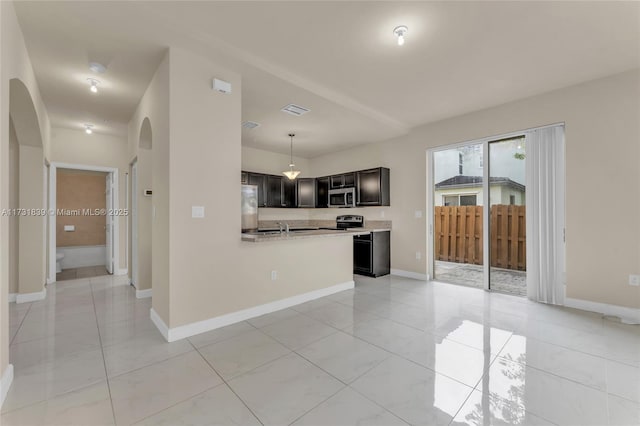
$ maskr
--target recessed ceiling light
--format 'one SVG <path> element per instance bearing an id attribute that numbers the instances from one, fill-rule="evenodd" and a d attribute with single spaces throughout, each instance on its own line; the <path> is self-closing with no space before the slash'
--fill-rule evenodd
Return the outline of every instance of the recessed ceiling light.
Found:
<path id="1" fill-rule="evenodd" d="M 407 27 L 403 25 L 404 26 L 399 26 L 395 28 L 394 28 L 393 32 L 397 37 L 397 42 L 399 46 L 400 46 L 404 45 L 405 39 L 404 40 L 404 35 L 408 32 L 408 28 Z"/>
<path id="2" fill-rule="evenodd" d="M 292 115 L 299 116 L 300 116 L 309 112 L 310 112 L 310 109 L 297 105 L 293 104 L 289 104 L 282 108 L 281 111 L 285 112 Z"/>
<path id="3" fill-rule="evenodd" d="M 88 134 L 92 134 L 93 132 L 93 127 L 95 127 L 91 124 L 86 124 L 84 125 L 85 129 L 85 133 Z"/>
<path id="4" fill-rule="evenodd" d="M 253 129 L 260 126 L 260 124 L 256 122 L 250 121 L 246 121 L 242 123 L 242 128 L 249 129 Z"/>
<path id="5" fill-rule="evenodd" d="M 106 67 L 102 64 L 97 62 L 90 62 L 89 65 L 89 69 L 95 73 L 101 74 L 105 72 L 106 71 Z"/>
<path id="6" fill-rule="evenodd" d="M 88 78 L 87 80 L 90 84 L 90 90 L 92 93 L 96 93 L 98 92 L 98 88 L 97 87 L 99 83 L 100 85 L 100 81 L 97 80 L 92 78 Z"/>

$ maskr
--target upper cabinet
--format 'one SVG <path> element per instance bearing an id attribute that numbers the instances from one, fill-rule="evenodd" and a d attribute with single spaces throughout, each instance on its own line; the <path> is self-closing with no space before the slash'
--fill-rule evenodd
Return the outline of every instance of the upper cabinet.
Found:
<path id="1" fill-rule="evenodd" d="M 282 177 L 278 176 L 266 175 L 267 189 L 267 207 L 283 207 L 283 181 Z"/>
<path id="2" fill-rule="evenodd" d="M 356 206 L 390 206 L 390 174 L 388 168 L 376 168 L 367 170 L 359 171 L 356 173 L 357 177 L 356 192 Z"/>
<path id="3" fill-rule="evenodd" d="M 353 171 L 348 173 L 338 175 L 334 175 L 330 177 L 330 185 L 331 189 L 336 189 L 343 188 L 354 187 L 356 183 L 356 175 Z"/>
<path id="4" fill-rule="evenodd" d="M 316 199 L 315 208 L 328 208 L 329 198 L 330 177 L 321 177 L 316 179 Z"/>
<path id="5" fill-rule="evenodd" d="M 290 180 L 287 178 L 282 178 L 282 207 L 287 207 L 294 208 L 298 206 L 297 187 L 299 183 L 295 180 Z"/>
<path id="6" fill-rule="evenodd" d="M 356 187 L 356 205 L 364 207 L 369 206 L 390 206 L 390 172 L 388 168 L 377 168 L 317 178 L 299 178 L 293 181 L 276 175 L 270 175 L 243 171 L 241 175 L 242 184 L 258 185 L 258 207 L 281 207 L 324 208 L 328 207 L 329 191 L 333 189 Z"/>
<path id="7" fill-rule="evenodd" d="M 316 178 L 299 178 L 297 181 L 297 206 L 311 208 L 315 207 L 316 203 Z"/>

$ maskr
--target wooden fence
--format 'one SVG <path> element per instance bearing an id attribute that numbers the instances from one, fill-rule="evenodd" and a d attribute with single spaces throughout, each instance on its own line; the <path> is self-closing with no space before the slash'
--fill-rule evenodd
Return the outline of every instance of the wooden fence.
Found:
<path id="1" fill-rule="evenodd" d="M 437 206 L 435 210 L 435 248 L 436 260 L 483 265 L 483 206 Z M 526 271 L 526 247 L 525 206 L 505 205 L 493 205 L 490 211 L 490 262 L 492 267 Z"/>

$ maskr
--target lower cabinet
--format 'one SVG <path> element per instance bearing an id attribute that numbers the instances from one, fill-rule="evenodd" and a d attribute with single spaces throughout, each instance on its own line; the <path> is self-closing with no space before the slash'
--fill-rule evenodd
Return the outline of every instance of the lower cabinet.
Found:
<path id="1" fill-rule="evenodd" d="M 354 259 L 354 273 L 364 275 L 376 277 L 390 274 L 390 231 L 382 231 L 380 232 L 372 232 L 367 235 L 354 236 L 353 261 Z"/>

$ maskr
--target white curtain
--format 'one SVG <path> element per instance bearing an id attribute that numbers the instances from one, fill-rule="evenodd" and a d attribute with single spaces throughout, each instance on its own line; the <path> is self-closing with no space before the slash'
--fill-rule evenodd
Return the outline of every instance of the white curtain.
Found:
<path id="1" fill-rule="evenodd" d="M 564 304 L 565 290 L 565 245 L 564 240 L 565 218 L 565 174 L 564 170 L 565 158 L 564 124 L 530 131 L 526 136 L 526 202 L 527 206 L 526 223 L 527 279 L 527 294 L 530 299 L 541 302 L 560 305 Z"/>

